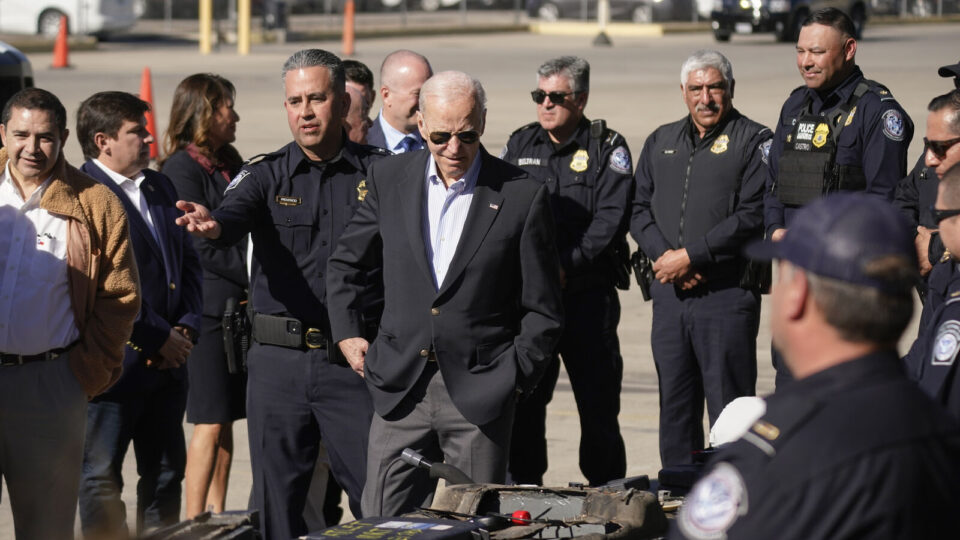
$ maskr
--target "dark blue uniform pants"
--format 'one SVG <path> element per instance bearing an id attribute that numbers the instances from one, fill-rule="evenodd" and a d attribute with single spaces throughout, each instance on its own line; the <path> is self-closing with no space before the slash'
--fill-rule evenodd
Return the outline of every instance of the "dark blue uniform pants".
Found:
<path id="1" fill-rule="evenodd" d="M 579 454 L 580 469 L 591 485 L 599 485 L 625 476 L 626 471 L 625 449 L 618 422 L 623 365 L 617 334 L 621 305 L 615 288 L 564 294 L 565 326 L 558 350 L 570 379 L 580 418 L 581 434 Z M 546 406 L 550 402 L 559 372 L 559 360 L 555 357 L 535 390 L 518 403 L 513 430 L 509 467 L 511 480 L 517 483 L 541 485 L 547 466 L 547 451 L 545 433 Z"/>
<path id="2" fill-rule="evenodd" d="M 322 349 L 303 351 L 254 343 L 248 354 L 248 391 L 247 410 L 255 508 L 260 511 L 261 524 L 266 540 L 287 540 L 308 532 L 302 515 L 321 439 L 325 442 L 332 474 L 347 493 L 354 516 L 360 517 L 360 497 L 364 486 L 368 436 L 372 413 L 372 404 L 364 380 L 347 366 L 328 363 L 327 351 Z"/>
<path id="3" fill-rule="evenodd" d="M 153 385 L 136 394 L 98 398 L 89 403 L 87 411 L 87 426 L 79 500 L 79 510 L 84 537 L 121 537 L 126 529 L 126 510 L 121 498 L 123 485 L 122 466 L 127 449 L 132 441 L 136 458 L 139 480 L 137 486 L 137 533 L 180 521 L 181 489 L 186 458 L 185 441 L 182 427 L 187 393 L 186 381 L 159 373 Z"/>
<path id="4" fill-rule="evenodd" d="M 704 449 L 703 406 L 705 397 L 711 426 L 726 405 L 737 397 L 754 395 L 757 374 L 756 353 L 756 337 L 759 329 L 760 295 L 736 286 L 692 293 L 676 292 L 673 285 L 654 282 L 651 291 L 654 303 L 651 341 L 660 390 L 660 446 L 661 462 L 664 467 L 692 463 L 691 452 Z"/>

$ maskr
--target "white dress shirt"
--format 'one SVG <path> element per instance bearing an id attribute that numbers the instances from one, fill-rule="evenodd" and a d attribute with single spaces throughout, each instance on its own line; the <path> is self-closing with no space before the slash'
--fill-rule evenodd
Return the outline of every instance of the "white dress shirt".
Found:
<path id="1" fill-rule="evenodd" d="M 107 176 L 117 184 L 130 200 L 146 222 L 151 233 L 159 245 L 160 241 L 145 197 L 141 190 L 142 183 L 145 179 L 145 174 L 141 171 L 132 178 L 128 178 L 110 169 L 98 160 L 93 158 L 93 163 L 97 165 Z"/>
<path id="2" fill-rule="evenodd" d="M 428 159 L 426 171 L 426 190 L 424 232 L 426 255 L 431 264 L 436 289 L 442 285 L 449 267 L 457 248 L 471 204 L 479 173 L 481 159 L 478 155 L 464 177 L 451 183 L 450 188 L 446 187 L 442 179 L 438 176 L 434 159 L 432 155 Z"/>
<path id="3" fill-rule="evenodd" d="M 11 176 L 8 164 L 0 178 L 0 352 L 15 354 L 32 355 L 67 346 L 77 340 L 79 335 L 72 308 L 66 259 L 68 222 L 66 218 L 50 213 L 38 205 L 51 181 L 50 177 L 25 201 Z"/>
<path id="4" fill-rule="evenodd" d="M 419 145 L 418 149 L 425 148 L 425 143 L 417 130 L 409 134 L 406 134 L 392 127 L 384 118 L 381 111 L 376 120 L 380 123 L 384 135 L 386 147 L 395 154 L 403 153 L 407 151 L 402 142 L 404 138 L 410 137 L 416 140 Z"/>

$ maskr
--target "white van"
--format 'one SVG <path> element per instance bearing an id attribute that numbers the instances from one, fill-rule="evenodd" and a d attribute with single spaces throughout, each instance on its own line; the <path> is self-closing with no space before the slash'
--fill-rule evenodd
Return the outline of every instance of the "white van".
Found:
<path id="1" fill-rule="evenodd" d="M 89 34 L 102 35 L 130 28 L 135 24 L 134 0 L 0 0 L 0 33 L 42 34 L 52 36 L 58 32 L 61 15 L 67 15 L 68 29 L 71 34 Z"/>

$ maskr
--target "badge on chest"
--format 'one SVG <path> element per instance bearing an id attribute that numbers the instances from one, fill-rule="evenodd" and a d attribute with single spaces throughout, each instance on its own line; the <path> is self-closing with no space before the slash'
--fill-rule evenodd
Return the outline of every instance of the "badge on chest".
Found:
<path id="1" fill-rule="evenodd" d="M 586 171 L 588 167 L 589 156 L 587 151 L 583 149 L 579 149 L 573 156 L 570 163 L 570 169 L 578 173 Z"/>

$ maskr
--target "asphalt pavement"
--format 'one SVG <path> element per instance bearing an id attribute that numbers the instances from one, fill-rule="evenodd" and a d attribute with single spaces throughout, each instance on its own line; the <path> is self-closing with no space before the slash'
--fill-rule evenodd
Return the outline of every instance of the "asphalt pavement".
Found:
<path id="1" fill-rule="evenodd" d="M 451 34 L 359 39 L 354 57 L 376 70 L 385 54 L 398 48 L 409 48 L 427 55 L 436 71 L 457 69 L 469 72 L 484 84 L 488 98 L 487 124 L 482 142 L 491 153 L 497 153 L 514 129 L 535 119 L 535 110 L 527 92 L 535 87 L 535 69 L 545 59 L 563 54 L 581 55 L 592 63 L 592 80 L 587 116 L 604 119 L 627 139 L 636 161 L 646 136 L 658 126 L 686 115 L 679 91 L 679 71 L 682 61 L 696 49 L 717 48 L 732 60 L 736 82 L 734 104 L 744 114 L 768 126 L 776 121 L 782 103 L 791 90 L 801 84 L 792 44 L 775 43 L 772 36 L 735 36 L 730 43 L 716 44 L 709 32 L 670 34 L 655 38 L 615 38 L 612 47 L 593 47 L 591 37 L 551 36 L 514 32 L 490 34 Z M 72 126 L 79 102 L 96 91 L 109 90 L 139 91 L 143 68 L 150 67 L 159 130 L 165 130 L 174 88 L 184 76 L 197 72 L 216 72 L 232 80 L 238 89 L 236 109 L 240 116 L 236 146 L 245 158 L 278 148 L 291 139 L 283 111 L 280 67 L 287 56 L 302 47 L 318 47 L 340 52 L 339 40 L 318 40 L 296 43 L 255 45 L 248 56 L 238 56 L 232 47 L 224 46 L 204 57 L 190 39 L 130 39 L 101 43 L 96 50 L 72 52 L 70 69 L 50 69 L 50 53 L 29 53 L 37 85 L 55 93 L 64 101 Z M 921 151 L 927 101 L 951 88 L 948 81 L 937 76 L 936 67 L 957 62 L 960 49 L 960 33 L 956 24 L 869 26 L 858 50 L 857 60 L 868 77 L 886 84 L 913 118 L 916 129 L 909 160 L 912 164 Z M 620 334 L 624 363 L 621 426 L 628 454 L 628 475 L 655 474 L 660 467 L 657 446 L 658 397 L 656 376 L 649 346 L 651 309 L 635 287 L 620 294 L 623 307 Z M 549 467 L 546 484 L 563 485 L 571 481 L 584 481 L 577 464 L 579 425 L 570 387 L 564 374 L 548 410 Z M 236 447 L 227 505 L 230 510 L 246 507 L 251 481 L 245 422 L 235 424 Z M 774 389 L 769 350 L 768 300 L 766 296 L 758 344 L 758 392 L 765 395 Z M 136 475 L 131 452 L 124 467 L 124 495 L 130 517 L 134 515 Z M 0 507 L 0 538 L 14 537 L 8 497 L 5 492 Z M 78 142 L 71 136 L 65 152 L 69 161 L 78 166 L 82 159 Z M 909 332 L 900 347 L 907 347 L 916 332 Z M 184 425 L 189 438 L 192 426 Z"/>

